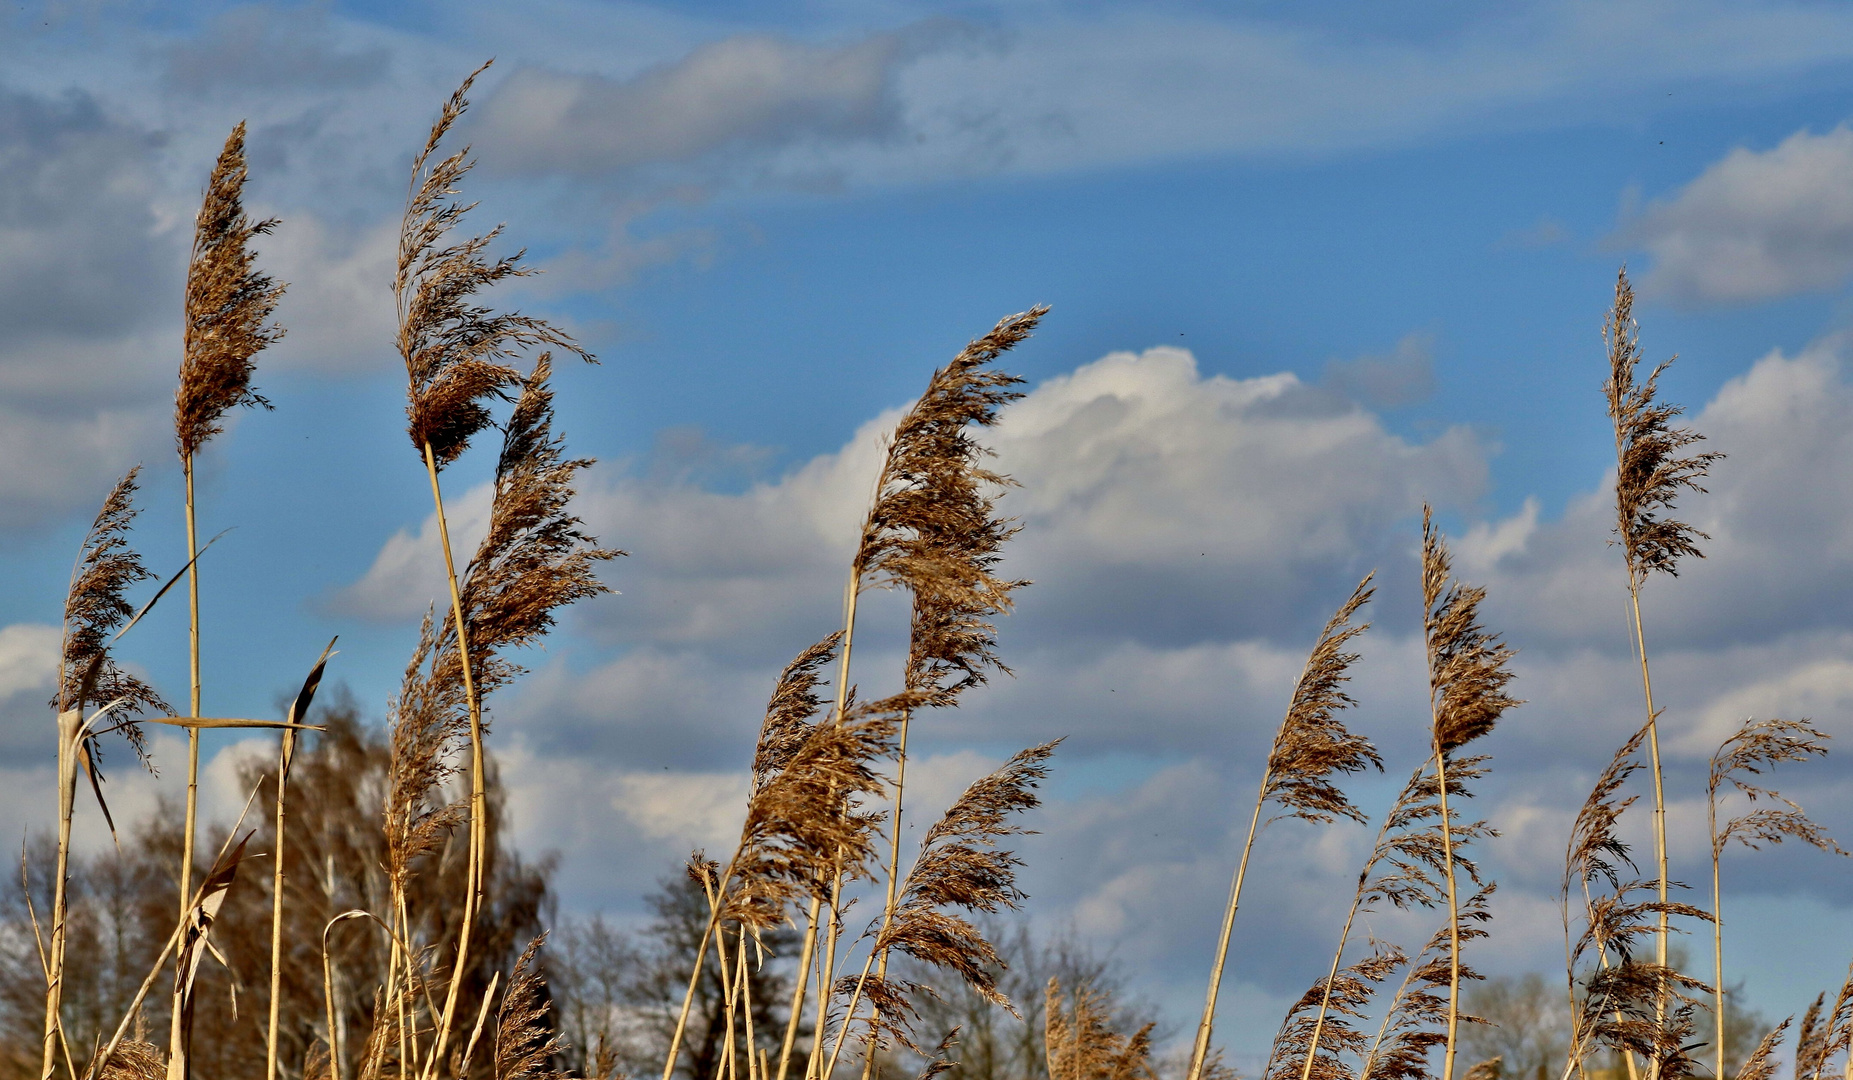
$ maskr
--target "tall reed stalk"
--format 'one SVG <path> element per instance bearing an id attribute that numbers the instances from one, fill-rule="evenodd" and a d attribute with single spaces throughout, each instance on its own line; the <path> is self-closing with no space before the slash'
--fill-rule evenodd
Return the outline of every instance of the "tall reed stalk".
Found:
<path id="1" fill-rule="evenodd" d="M 1272 801 L 1284 811 L 1280 816 L 1327 824 L 1339 816 L 1362 822 L 1364 817 L 1331 780 L 1332 775 L 1355 773 L 1372 766 L 1381 767 L 1381 759 L 1368 741 L 1347 731 L 1338 718 L 1338 712 L 1356 703 L 1342 689 L 1357 654 L 1345 651 L 1345 646 L 1368 628 L 1368 624 L 1351 624 L 1352 618 L 1373 595 L 1368 574 L 1326 624 L 1295 683 L 1289 706 L 1271 745 L 1225 911 L 1206 996 L 1187 1071 L 1187 1080 L 1200 1080 L 1209 1055 L 1214 1016 L 1236 916 L 1254 843 L 1260 831 L 1278 817 L 1262 822 L 1262 809 Z"/>
<path id="2" fill-rule="evenodd" d="M 214 166 L 196 222 L 186 284 L 183 350 L 175 408 L 176 445 L 183 471 L 188 558 L 189 630 L 189 716 L 201 716 L 201 639 L 195 485 L 198 450 L 222 429 L 224 414 L 233 407 L 270 406 L 250 385 L 256 354 L 282 336 L 282 329 L 267 322 L 285 288 L 257 269 L 250 241 L 276 227 L 276 219 L 252 221 L 243 209 L 242 195 L 247 173 L 244 149 L 245 126 L 241 121 L 230 133 Z M 188 727 L 187 787 L 179 895 L 180 917 L 185 919 L 192 892 L 192 868 L 196 836 L 200 728 Z M 170 1055 L 184 1055 L 180 1017 L 174 1016 L 170 1034 Z"/>
<path id="3" fill-rule="evenodd" d="M 94 784 L 100 780 L 100 764 L 92 755 L 93 737 L 83 713 L 90 702 L 104 703 L 125 717 L 117 725 L 140 756 L 146 750 L 141 729 L 131 718 L 142 711 L 170 712 L 166 702 L 148 685 L 117 666 L 109 652 L 110 645 L 138 619 L 125 597 L 127 587 L 152 577 L 126 539 L 137 510 L 133 504 L 139 469 L 133 469 L 113 487 L 88 530 L 73 571 L 64 607 L 58 688 L 51 703 L 56 713 L 57 753 L 57 844 L 49 945 L 43 948 L 47 985 L 41 1079 L 49 1080 L 55 1068 L 55 1053 L 66 1041 L 61 1014 L 68 933 L 68 876 L 78 769 L 88 771 Z"/>
<path id="4" fill-rule="evenodd" d="M 1681 458 L 1678 452 L 1704 438 L 1691 430 L 1670 427 L 1670 421 L 1682 413 L 1681 407 L 1656 401 L 1657 379 L 1673 361 L 1660 362 L 1645 381 L 1637 383 L 1635 374 L 1642 358 L 1633 311 L 1634 296 L 1624 267 L 1618 274 L 1614 304 L 1603 329 L 1611 369 L 1604 389 L 1614 430 L 1617 461 L 1616 496 L 1618 542 L 1625 556 L 1634 643 L 1643 689 L 1654 800 L 1653 821 L 1658 902 L 1655 964 L 1665 969 L 1668 959 L 1669 877 L 1666 835 L 1666 806 L 1654 694 L 1639 597 L 1648 575 L 1657 571 L 1676 576 L 1678 560 L 1687 555 L 1703 557 L 1695 541 L 1709 538 L 1690 525 L 1658 515 L 1671 511 L 1682 488 L 1704 493 L 1699 483 L 1720 453 L 1701 453 Z M 1658 1020 L 1664 1022 L 1667 1000 L 1663 993 L 1656 1007 Z M 1650 1068 L 1650 1080 L 1658 1080 L 1658 1067 Z"/>

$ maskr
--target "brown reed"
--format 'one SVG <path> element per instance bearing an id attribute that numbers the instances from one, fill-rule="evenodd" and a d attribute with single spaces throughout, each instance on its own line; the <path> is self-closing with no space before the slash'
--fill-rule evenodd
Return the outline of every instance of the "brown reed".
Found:
<path id="1" fill-rule="evenodd" d="M 1405 976 L 1393 997 L 1373 1041 L 1358 1070 L 1357 1080 L 1428 1080 L 1431 1049 L 1448 1044 L 1459 1022 L 1484 1023 L 1480 1018 L 1460 1013 L 1457 1002 L 1459 980 L 1481 977 L 1458 962 L 1459 942 L 1487 936 L 1484 924 L 1491 920 L 1485 904 L 1496 886 L 1488 882 L 1456 910 L 1450 909 L 1448 920 L 1407 967 Z"/>
<path id="2" fill-rule="evenodd" d="M 1641 672 L 1654 791 L 1654 837 L 1659 903 L 1668 903 L 1666 807 L 1651 676 L 1640 610 L 1640 591 L 1650 573 L 1677 574 L 1678 561 L 1685 556 L 1704 557 L 1696 542 L 1710 538 L 1690 525 L 1669 517 L 1682 490 L 1705 492 L 1699 482 L 1722 455 L 1711 452 L 1680 456 L 1684 449 L 1704 439 L 1695 431 L 1670 426 L 1683 408 L 1657 400 L 1657 380 L 1673 360 L 1659 363 L 1643 383 L 1635 377 L 1642 358 L 1633 311 L 1634 295 L 1624 266 L 1618 273 L 1614 302 L 1603 330 L 1611 369 L 1604 389 L 1614 430 L 1617 461 L 1616 498 L 1618 541 L 1625 556 L 1636 650 Z M 1663 967 L 1667 964 L 1668 910 L 1664 906 L 1659 915 L 1655 963 Z"/>
<path id="3" fill-rule="evenodd" d="M 1370 626 L 1350 622 L 1372 595 L 1372 574 L 1367 574 L 1324 627 L 1295 684 L 1290 703 L 1270 749 L 1241 856 L 1237 864 L 1214 959 L 1203 1014 L 1199 1022 L 1187 1072 L 1187 1080 L 1199 1080 L 1210 1051 L 1214 1015 L 1252 847 L 1264 823 L 1260 817 L 1264 806 L 1272 801 L 1283 810 L 1281 816 L 1328 824 L 1339 815 L 1361 823 L 1365 818 L 1331 780 L 1334 775 L 1357 773 L 1373 766 L 1381 770 L 1381 759 L 1370 742 L 1346 730 L 1337 714 L 1356 703 L 1342 690 L 1358 654 L 1346 651 L 1346 645 Z"/>

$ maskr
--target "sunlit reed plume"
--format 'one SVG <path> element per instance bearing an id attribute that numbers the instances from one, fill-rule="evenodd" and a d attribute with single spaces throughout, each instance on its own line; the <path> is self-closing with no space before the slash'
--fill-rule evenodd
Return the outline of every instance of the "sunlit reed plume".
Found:
<path id="1" fill-rule="evenodd" d="M 1315 982 L 1289 1009 L 1275 1038 L 1263 1076 L 1265 1080 L 1301 1080 L 1309 1076 L 1321 1080 L 1352 1080 L 1354 1073 L 1344 1056 L 1362 1057 L 1370 1040 L 1352 1024 L 1366 1017 L 1378 988 L 1387 978 L 1408 964 L 1407 957 L 1396 945 L 1373 941 L 1370 953 L 1350 965 Z"/>
<path id="2" fill-rule="evenodd" d="M 1428 662 L 1432 724 L 1431 745 L 1436 771 L 1444 871 L 1449 914 L 1450 954 L 1447 1029 L 1441 1080 L 1452 1080 L 1458 1033 L 1461 935 L 1449 797 L 1448 769 L 1453 751 L 1491 732 L 1504 711 L 1521 703 L 1503 692 L 1513 676 L 1505 667 L 1516 652 L 1480 626 L 1478 609 L 1486 590 L 1453 581 L 1448 548 L 1424 506 L 1422 570 L 1425 645 Z"/>
<path id="3" fill-rule="evenodd" d="M 1691 430 L 1670 426 L 1683 408 L 1656 400 L 1658 379 L 1673 360 L 1659 363 L 1643 383 L 1635 376 L 1642 359 L 1633 312 L 1634 295 L 1624 267 L 1618 274 L 1614 302 L 1603 330 L 1611 369 L 1604 389 L 1614 430 L 1617 463 L 1616 496 L 1618 542 L 1625 556 L 1636 650 L 1641 672 L 1654 792 L 1654 839 L 1659 902 L 1667 903 L 1668 875 L 1666 835 L 1666 809 L 1653 690 L 1640 609 L 1640 593 L 1649 573 L 1677 574 L 1677 561 L 1686 556 L 1703 557 L 1695 541 L 1710 538 L 1693 527 L 1669 516 L 1682 490 L 1705 492 L 1700 483 L 1720 453 L 1679 454 L 1704 437 Z M 1667 965 L 1668 911 L 1662 909 L 1657 926 L 1656 965 Z"/>
<path id="4" fill-rule="evenodd" d="M 1496 886 L 1488 883 L 1466 899 L 1409 965 L 1357 1073 L 1357 1080 L 1429 1080 L 1431 1050 L 1449 1045 L 1459 1022 L 1484 1023 L 1480 1018 L 1458 1012 L 1458 982 L 1482 977 L 1458 962 L 1459 943 L 1488 936 L 1484 926 L 1491 918 L 1486 903 Z"/>
<path id="5" fill-rule="evenodd" d="M 1763 843 L 1778 844 L 1789 837 L 1821 850 L 1844 855 L 1848 854 L 1792 800 L 1750 779 L 1776 764 L 1826 756 L 1826 734 L 1801 721 L 1748 719 L 1736 732 L 1724 740 L 1712 756 L 1708 773 L 1707 802 L 1712 878 L 1712 920 L 1714 937 L 1714 965 L 1715 1077 L 1725 1077 L 1725 988 L 1723 970 L 1720 865 L 1724 849 L 1733 839 L 1755 851 Z M 1754 808 L 1719 824 L 1719 794 L 1727 785 L 1753 803 L 1760 801 L 1772 804 Z"/>
<path id="6" fill-rule="evenodd" d="M 1013 852 L 997 847 L 1000 838 L 1027 833 L 1012 818 L 1041 804 L 1037 789 L 1049 770 L 1048 762 L 1060 740 L 1020 751 L 1002 767 L 971 785 L 923 837 L 920 854 L 904 879 L 892 915 L 885 914 L 873 936 L 870 960 L 896 949 L 929 966 L 952 972 L 982 998 L 1015 1013 L 1014 1005 L 996 988 L 994 970 L 1002 962 L 993 946 L 974 925 L 955 911 L 992 913 L 1017 907 L 1025 896 L 1016 885 L 1016 867 L 1023 865 Z M 871 1057 L 891 1039 L 912 1048 L 909 1000 L 919 989 L 871 972 L 866 963 L 860 978 L 844 978 L 836 991 L 850 996 L 837 1046 L 840 1050 L 861 996 L 870 1000 L 871 1012 L 865 1020 Z M 823 1074 L 828 1079 L 837 1054 L 833 1051 Z"/>
<path id="7" fill-rule="evenodd" d="M 1272 802 L 1283 811 L 1279 816 L 1326 824 L 1341 816 L 1359 822 L 1366 820 L 1332 780 L 1335 775 L 1357 773 L 1371 767 L 1381 768 L 1381 759 L 1370 742 L 1346 730 L 1337 714 L 1356 702 L 1342 690 L 1358 654 L 1346 651 L 1349 642 L 1369 628 L 1367 623 L 1352 625 L 1352 619 L 1373 594 L 1368 574 L 1323 629 L 1295 685 L 1287 712 L 1271 746 L 1240 859 L 1237 865 L 1187 1073 L 1188 1080 L 1199 1080 L 1210 1050 L 1213 1021 L 1235 919 L 1255 838 L 1266 824 L 1261 817 L 1264 806 Z"/>
<path id="8" fill-rule="evenodd" d="M 1573 822 L 1568 840 L 1560 896 L 1564 935 L 1566 971 L 1572 1026 L 1565 1077 L 1572 1071 L 1583 1073 L 1585 1061 L 1594 1047 L 1593 1032 L 1586 1030 L 1578 989 L 1580 960 L 1591 948 L 1602 967 L 1609 964 L 1608 906 L 1599 907 L 1593 887 L 1605 887 L 1611 896 L 1623 888 L 1623 865 L 1631 873 L 1638 870 L 1629 847 L 1616 832 L 1620 818 L 1638 797 L 1619 795 L 1628 778 L 1642 767 L 1637 756 L 1648 731 L 1643 727 L 1618 749 L 1600 775 Z M 1573 937 L 1570 903 L 1573 890 L 1581 893 L 1583 931 Z M 1626 1062 L 1631 1076 L 1636 1072 L 1631 1056 Z"/>
<path id="9" fill-rule="evenodd" d="M 428 616 L 395 709 L 393 728 L 394 767 L 387 815 L 393 853 L 389 868 L 400 894 L 414 859 L 435 849 L 449 829 L 469 816 L 467 809 L 442 804 L 438 787 L 456 772 L 452 754 L 462 746 L 478 752 L 485 727 L 481 699 L 520 674 L 522 669 L 504 656 L 507 650 L 533 645 L 551 628 L 560 607 L 609 591 L 596 577 L 596 564 L 623 553 L 598 547 L 569 509 L 575 475 L 591 461 L 565 458 L 563 440 L 554 434 L 550 360 L 544 353 L 521 385 L 521 393 L 504 428 L 487 529 L 456 588 L 452 615 L 441 620 Z M 441 1017 L 427 1071 L 441 1061 L 448 1028 Z M 459 978 L 451 978 L 444 1015 L 454 1015 Z M 454 972 L 463 971 L 468 952 L 461 932 Z M 480 865 L 469 878 L 480 890 Z M 455 613 L 460 611 L 465 632 L 460 633 Z M 470 665 L 461 663 L 465 641 Z M 472 800 L 482 785 L 473 781 Z"/>

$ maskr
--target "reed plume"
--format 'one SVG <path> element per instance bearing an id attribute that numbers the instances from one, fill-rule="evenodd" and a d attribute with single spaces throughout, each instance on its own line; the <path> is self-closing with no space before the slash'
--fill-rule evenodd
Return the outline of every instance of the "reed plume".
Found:
<path id="1" fill-rule="evenodd" d="M 1798 1032 L 1794 1064 L 1794 1080 L 1820 1080 L 1825 1075 L 1828 1062 L 1838 1053 L 1847 1052 L 1853 1039 L 1853 967 L 1850 967 L 1831 1007 L 1822 1012 L 1826 994 L 1819 995 L 1804 1017 Z M 1853 1056 L 1849 1056 L 1842 1072 L 1853 1068 Z"/>
<path id="2" fill-rule="evenodd" d="M 1637 757 L 1648 730 L 1644 725 L 1620 748 L 1602 772 L 1574 822 L 1567 851 L 1562 891 L 1573 1026 L 1564 1076 L 1583 1069 L 1587 1057 L 1600 1045 L 1625 1055 L 1640 1055 L 1654 1075 L 1688 1075 L 1697 1064 L 1690 1056 L 1693 1025 L 1692 993 L 1710 989 L 1662 963 L 1635 959 L 1640 940 L 1657 934 L 1656 922 L 1663 913 L 1709 919 L 1705 911 L 1680 902 L 1659 900 L 1655 882 L 1632 879 L 1625 875 L 1636 869 L 1628 846 L 1614 831 L 1619 818 L 1636 799 L 1618 795 L 1628 778 L 1642 767 Z M 1573 888 L 1582 891 L 1584 905 L 1583 930 L 1570 942 L 1569 895 Z M 1576 994 L 1577 974 L 1587 959 L 1597 966 L 1583 978 L 1583 994 Z M 1631 1056 L 1626 1059 L 1631 1076 L 1635 1067 Z M 1655 889 L 1650 898 L 1635 898 Z"/>
<path id="3" fill-rule="evenodd" d="M 1715 1077 L 1725 1076 L 1725 989 L 1723 976 L 1720 865 L 1724 849 L 1733 839 L 1755 851 L 1763 843 L 1778 844 L 1789 837 L 1819 849 L 1843 855 L 1848 854 L 1795 803 L 1774 790 L 1750 779 L 1776 764 L 1827 755 L 1826 734 L 1801 721 L 1748 719 L 1734 734 L 1725 739 L 1711 757 L 1708 775 L 1707 804 L 1712 876 L 1712 907 L 1710 913 L 1714 936 L 1714 962 L 1713 1007 L 1716 1037 Z M 1760 800 L 1772 804 L 1746 811 L 1720 825 L 1718 818 L 1719 793 L 1728 785 L 1754 803 Z"/>
<path id="4" fill-rule="evenodd" d="M 445 103 L 413 165 L 401 225 L 393 289 L 398 319 L 397 345 L 408 376 L 408 435 L 423 459 L 431 488 L 451 602 L 448 638 L 456 652 L 471 753 L 470 846 L 468 879 L 454 970 L 462 970 L 468 957 L 475 916 L 482 902 L 485 795 L 481 696 L 488 691 L 476 684 L 496 678 L 474 667 L 481 650 L 471 639 L 480 629 L 469 620 L 452 556 L 439 472 L 465 452 L 472 437 L 494 423 L 488 403 L 507 398 L 515 388 L 534 385 L 508 362 L 527 348 L 548 345 L 567 350 L 587 361 L 595 359 L 565 333 L 544 320 L 516 313 L 499 314 L 476 300 L 483 288 L 535 272 L 523 264 L 524 250 L 492 261 L 485 253 L 502 228 L 454 242 L 450 234 L 475 204 L 456 201 L 457 186 L 475 164 L 468 146 L 434 162 L 432 156 L 468 107 L 468 91 L 490 61 L 469 75 Z M 451 981 L 427 1073 L 441 1060 L 455 1016 L 457 984 Z M 544 384 L 543 362 L 534 373 Z"/>
<path id="5" fill-rule="evenodd" d="M 1101 994 L 1084 984 L 1074 987 L 1071 993 L 1065 993 L 1058 978 L 1050 978 L 1045 995 L 1045 1054 L 1050 1080 L 1157 1080 L 1150 1059 L 1154 1023 L 1148 1023 L 1129 1036 L 1114 1031 Z"/>
<path id="6" fill-rule="evenodd" d="M 1041 805 L 1037 788 L 1046 775 L 1058 740 L 1021 751 L 996 771 L 970 785 L 923 838 L 920 853 L 902 883 L 897 904 L 873 929 L 870 959 L 859 978 L 842 980 L 836 991 L 850 994 L 843 1024 L 823 1076 L 828 1080 L 861 997 L 868 997 L 872 1011 L 865 1019 L 870 1057 L 891 1038 L 912 1049 L 909 1000 L 921 988 L 870 970 L 876 958 L 896 949 L 925 964 L 951 972 L 985 1000 L 1017 1014 L 1014 1005 L 997 988 L 993 970 L 1003 963 L 995 948 L 973 924 L 953 910 L 991 913 L 1016 908 L 1025 896 L 1016 885 L 1015 873 L 1022 860 L 997 846 L 1002 838 L 1029 832 L 1013 822 L 1014 816 Z"/>
<path id="7" fill-rule="evenodd" d="M 1681 456 L 1683 451 L 1704 438 L 1693 430 L 1670 426 L 1683 408 L 1657 400 L 1657 379 L 1673 361 L 1659 363 L 1643 383 L 1635 377 L 1642 358 L 1633 311 L 1633 293 L 1624 267 L 1618 274 L 1614 304 L 1603 329 L 1611 369 L 1605 387 L 1609 414 L 1613 423 L 1617 460 L 1616 499 L 1618 540 L 1625 557 L 1636 651 L 1640 663 L 1654 792 L 1654 833 L 1659 902 L 1667 904 L 1666 808 L 1651 676 L 1640 610 L 1640 591 L 1650 573 L 1677 574 L 1678 561 L 1685 556 L 1704 557 L 1696 542 L 1710 538 L 1688 524 L 1670 517 L 1681 491 L 1705 492 L 1700 483 L 1721 454 L 1710 452 Z M 1663 907 L 1659 918 L 1655 963 L 1666 966 L 1668 937 L 1667 910 Z"/>
<path id="8" fill-rule="evenodd" d="M 1249 857 L 1259 831 L 1278 817 L 1263 823 L 1260 813 L 1270 801 L 1282 809 L 1280 816 L 1327 824 L 1340 816 L 1361 822 L 1366 819 L 1331 780 L 1334 775 L 1357 773 L 1373 766 L 1381 770 L 1381 759 L 1370 742 L 1346 730 L 1337 714 L 1356 702 L 1342 690 L 1358 654 L 1346 651 L 1348 643 L 1367 629 L 1369 624 L 1352 624 L 1353 617 L 1374 594 L 1368 574 L 1323 629 L 1295 685 L 1286 714 L 1270 749 L 1245 842 L 1234 876 L 1187 1075 L 1188 1080 L 1199 1080 L 1210 1048 L 1214 1015 Z"/>
<path id="9" fill-rule="evenodd" d="M 489 526 L 453 592 L 451 614 L 441 620 L 429 613 L 394 710 L 392 744 L 395 759 L 386 821 L 392 849 L 389 870 L 402 903 L 405 879 L 415 859 L 435 849 L 452 827 L 470 820 L 473 838 L 467 881 L 473 897 L 482 891 L 482 814 L 443 803 L 441 784 L 457 773 L 453 752 L 467 745 L 472 759 L 472 806 L 482 809 L 482 737 L 487 729 L 481 699 L 523 672 L 504 652 L 536 643 L 553 626 L 559 607 L 609 591 L 596 577 L 596 564 L 623 553 L 599 547 L 570 509 L 574 478 L 591 460 L 565 458 L 564 441 L 552 432 L 553 398 L 550 357 L 543 353 L 527 377 L 506 425 L 493 488 Z M 460 983 L 451 979 L 426 1072 L 442 1062 Z M 468 959 L 469 924 L 477 907 L 466 897 L 464 923 L 451 971 L 462 972 Z"/>
<path id="10" fill-rule="evenodd" d="M 1450 1045 L 1459 1022 L 1484 1023 L 1480 1018 L 1458 1012 L 1458 983 L 1463 979 L 1476 980 L 1482 977 L 1458 962 L 1459 942 L 1487 936 L 1484 924 L 1491 920 L 1486 904 L 1496 886 L 1488 882 L 1455 909 L 1451 908 L 1447 922 L 1437 931 L 1408 967 L 1357 1073 L 1358 1080 L 1428 1080 L 1429 1058 L 1434 1047 Z"/>
<path id="11" fill-rule="evenodd" d="M 1648 732 L 1644 726 L 1620 747 L 1603 770 L 1575 818 L 1568 841 L 1560 897 L 1565 943 L 1565 958 L 1572 1030 L 1565 1076 L 1580 1070 L 1594 1043 L 1580 1020 L 1583 1014 L 1577 989 L 1580 957 L 1592 947 L 1601 966 L 1608 965 L 1607 908 L 1599 910 L 1592 886 L 1603 880 L 1612 894 L 1621 890 L 1624 864 L 1629 872 L 1637 871 L 1629 845 L 1615 832 L 1620 818 L 1638 797 L 1619 795 L 1630 776 L 1642 767 L 1637 755 Z M 1573 889 L 1580 890 L 1583 902 L 1583 930 L 1580 939 L 1573 939 L 1570 900 Z M 1629 1072 L 1634 1075 L 1633 1059 L 1628 1059 Z"/>
<path id="12" fill-rule="evenodd" d="M 900 420 L 888 444 L 869 511 L 862 523 L 845 590 L 844 626 L 839 657 L 835 717 L 844 715 L 859 597 L 867 587 L 906 587 L 915 596 L 905 690 L 927 692 L 927 703 L 950 707 L 965 688 L 983 681 L 989 669 L 999 669 L 989 618 L 1009 608 L 1009 593 L 1024 583 L 1000 580 L 993 575 L 1000 548 L 1016 527 L 993 516 L 993 490 L 1010 481 L 978 466 L 988 453 L 972 436 L 970 427 L 994 425 L 1000 408 L 1018 397 L 1019 379 L 988 366 L 1029 335 L 1048 309 L 1043 306 L 1000 320 L 989 334 L 973 341 L 930 379 L 928 388 Z M 777 1078 L 785 1079 L 805 999 L 820 928 L 826 941 L 813 1046 L 821 1046 L 834 975 L 839 887 L 832 887 L 826 926 L 818 926 L 825 900 L 815 897 L 810 905 Z M 899 853 L 897 845 L 891 852 L 884 918 L 894 906 Z M 897 767 L 897 789 L 904 784 L 904 751 Z M 899 800 L 891 827 L 899 842 Z"/>
<path id="13" fill-rule="evenodd" d="M 1379 986 L 1395 972 L 1409 964 L 1406 955 L 1393 944 L 1373 941 L 1370 953 L 1343 969 L 1318 980 L 1290 1007 L 1275 1038 L 1263 1075 L 1266 1080 L 1297 1080 L 1309 1076 L 1321 1080 L 1353 1080 L 1353 1072 L 1342 1055 L 1362 1056 L 1369 1041 L 1351 1022 L 1365 1018 Z"/>
<path id="14" fill-rule="evenodd" d="M 536 965 L 536 956 L 545 939 L 544 934 L 532 941 L 518 959 L 497 1017 L 494 1041 L 493 1080 L 563 1080 L 564 1075 L 550 1064 L 565 1047 L 565 1040 L 555 1033 L 549 1018 L 552 1008 L 541 971 Z M 466 1075 L 462 1068 L 457 1068 L 456 1076 Z"/>
<path id="15" fill-rule="evenodd" d="M 1483 588 L 1467 586 L 1451 578 L 1451 561 L 1444 539 L 1434 526 L 1429 508 L 1424 506 L 1422 579 L 1424 610 L 1423 622 L 1429 675 L 1431 712 L 1431 745 L 1436 775 L 1444 876 L 1449 914 L 1450 970 L 1447 1031 L 1441 1080 L 1452 1080 L 1458 1030 L 1461 931 L 1448 775 L 1451 754 L 1461 747 L 1491 732 L 1505 710 L 1522 703 L 1503 692 L 1513 676 L 1505 667 L 1516 652 L 1480 626 L 1478 609 L 1486 594 Z"/>

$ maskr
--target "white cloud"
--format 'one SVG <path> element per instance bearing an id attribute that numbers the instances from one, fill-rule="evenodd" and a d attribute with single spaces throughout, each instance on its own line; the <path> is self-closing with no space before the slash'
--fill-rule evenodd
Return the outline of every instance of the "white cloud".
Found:
<path id="1" fill-rule="evenodd" d="M 1853 130 L 1841 126 L 1820 135 L 1801 130 L 1766 152 L 1738 147 L 1672 196 L 1655 202 L 1617 234 L 1621 242 L 1646 249 L 1655 261 L 1643 281 L 1644 290 L 1687 304 L 1757 301 L 1841 286 L 1853 272 Z"/>
<path id="2" fill-rule="evenodd" d="M 326 603 L 333 611 L 379 621 L 419 619 L 432 604 L 448 603 L 449 591 L 443 565 L 439 525 L 435 511 L 427 515 L 415 533 L 402 529 L 388 539 L 362 579 L 337 591 Z M 460 575 L 487 529 L 493 487 L 485 482 L 445 501 L 446 520 L 455 567 Z"/>

